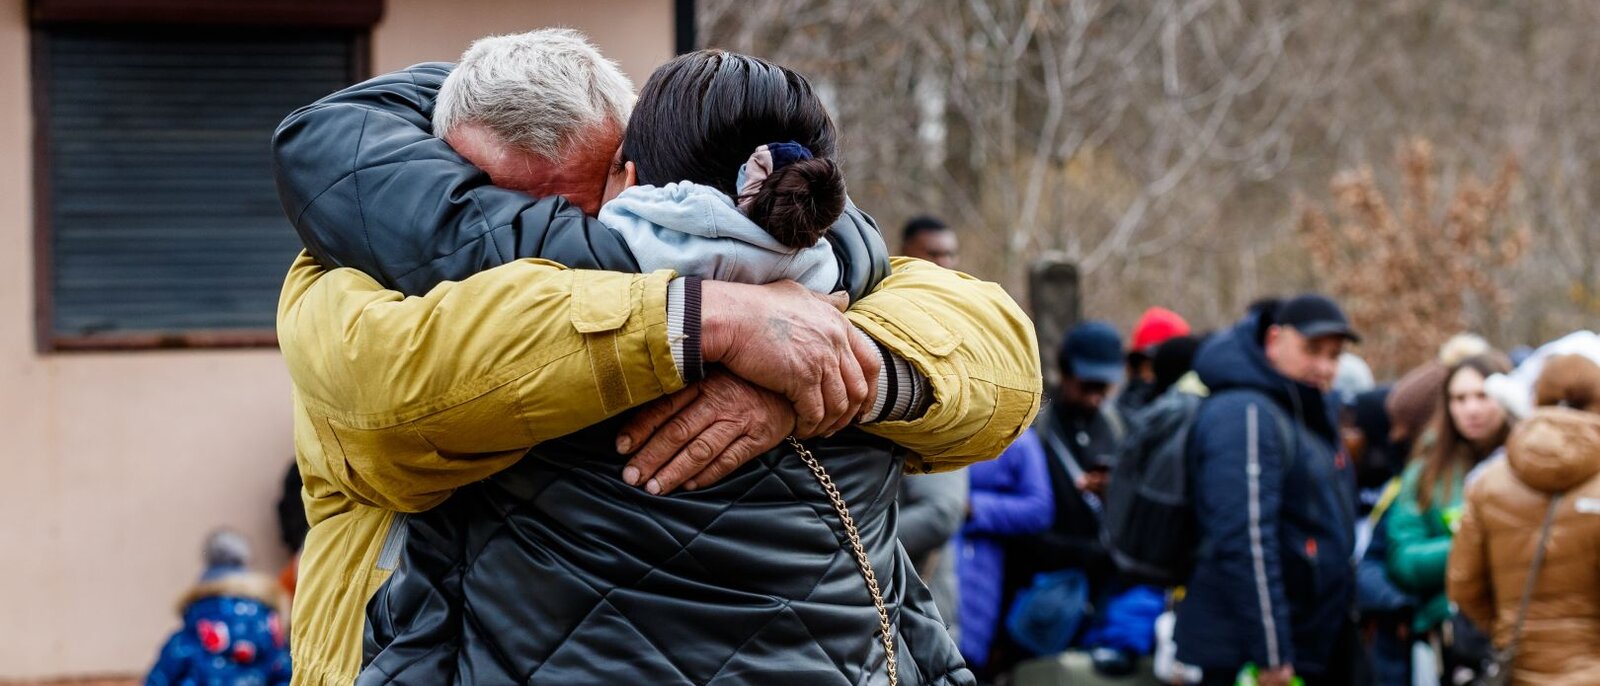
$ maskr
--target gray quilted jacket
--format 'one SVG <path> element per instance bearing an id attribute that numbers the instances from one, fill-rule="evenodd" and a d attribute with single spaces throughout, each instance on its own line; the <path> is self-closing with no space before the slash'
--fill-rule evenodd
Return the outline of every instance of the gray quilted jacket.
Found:
<path id="1" fill-rule="evenodd" d="M 619 482 L 620 458 L 602 448 L 618 428 L 609 422 L 543 446 L 515 467 L 457 495 L 437 509 L 410 518 L 401 564 L 369 606 L 368 663 L 358 684 L 601 684 L 843 686 L 887 683 L 876 614 L 828 499 L 815 479 L 791 450 L 774 450 L 707 490 L 657 498 Z M 833 476 L 857 522 L 895 625 L 901 685 L 974 683 L 925 589 L 896 537 L 895 497 L 900 483 L 900 458 L 887 442 L 854 432 L 809 446 Z"/>
<path id="2" fill-rule="evenodd" d="M 517 466 L 465 490 L 431 512 L 404 518 L 391 542 L 401 557 L 397 572 L 370 603 L 363 684 L 877 684 L 886 682 L 876 614 L 826 496 L 792 451 L 775 450 L 704 490 L 657 499 L 619 481 L 622 459 L 611 449 L 621 418 L 541 445 Z M 578 267 L 636 271 L 638 265 L 618 236 L 558 198 L 542 200 L 499 188 L 429 132 L 428 113 L 449 66 L 429 63 L 356 85 L 289 115 L 273 140 L 281 200 L 310 252 L 327 264 L 357 267 L 408 294 L 522 257 L 544 257 Z M 846 432 L 810 446 L 835 478 L 859 525 L 895 625 L 901 684 L 972 684 L 972 679 L 896 538 L 895 500 L 902 456 L 893 444 L 857 432 Z M 852 208 L 827 236 L 840 263 L 840 288 L 861 297 L 888 273 L 886 251 L 873 221 Z"/>

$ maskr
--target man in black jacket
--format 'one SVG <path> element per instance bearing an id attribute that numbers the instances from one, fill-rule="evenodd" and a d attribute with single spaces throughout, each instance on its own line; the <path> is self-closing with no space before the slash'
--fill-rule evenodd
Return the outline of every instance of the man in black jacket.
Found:
<path id="1" fill-rule="evenodd" d="M 1080 568 L 1090 576 L 1092 588 L 1100 589 L 1115 568 L 1100 538 L 1101 501 L 1117 451 L 1128 433 L 1125 420 L 1107 399 L 1122 379 L 1122 341 L 1114 328 L 1104 322 L 1086 322 L 1073 328 L 1065 339 L 1059 357 L 1062 382 L 1054 402 L 1041 413 L 1036 425 L 1047 453 L 1056 505 L 1055 523 L 1044 537 L 1025 546 L 1030 551 L 1018 554 L 1017 574 L 1028 577 L 1039 572 L 1065 568 Z"/>
<path id="2" fill-rule="evenodd" d="M 1041 555 L 1056 561 L 1043 563 L 1048 567 L 1071 566 L 1096 572 L 1090 576 L 1097 577 L 1107 559 L 1099 540 L 1100 501 L 1118 450 L 1128 434 L 1127 422 L 1114 403 L 1107 401 L 1122 380 L 1121 337 L 1109 323 L 1089 321 L 1075 327 L 1065 337 L 1059 357 L 1062 381 L 1054 402 L 1040 417 L 1038 424 L 1050 463 L 1057 504 L 1054 536 L 1045 542 Z"/>
<path id="3" fill-rule="evenodd" d="M 1207 342 L 1196 355 L 1195 371 L 1211 393 L 1199 410 L 1189 442 L 1189 479 L 1201 546 L 1186 585 L 1187 595 L 1177 608 L 1174 634 L 1180 662 L 1203 669 L 1206 684 L 1231 684 L 1246 664 L 1258 668 L 1263 686 L 1287 686 L 1297 675 L 1309 684 L 1347 684 L 1357 649 L 1352 620 L 1355 574 L 1352 564 L 1355 512 L 1354 469 L 1342 447 L 1329 393 L 1342 349 L 1358 338 L 1339 306 L 1325 296 L 1306 294 L 1282 303 L 1267 303 Z"/>
<path id="4" fill-rule="evenodd" d="M 1068 332 L 1058 356 L 1062 383 L 1052 403 L 1042 410 L 1034 425 L 1044 446 L 1055 504 L 1055 517 L 1050 529 L 1042 535 L 1020 540 L 1007 548 L 1005 606 L 1008 610 L 1017 593 L 1030 585 L 1037 574 L 1065 569 L 1081 569 L 1089 579 L 1091 598 L 1106 592 L 1115 571 L 1115 564 L 1101 540 L 1101 503 L 1117 451 L 1128 433 L 1127 424 L 1108 399 L 1122 379 L 1124 364 L 1121 336 L 1108 323 L 1091 321 L 1080 324 Z M 1017 645 L 1004 636 L 996 643 L 991 661 L 1013 662 L 1028 657 Z"/>

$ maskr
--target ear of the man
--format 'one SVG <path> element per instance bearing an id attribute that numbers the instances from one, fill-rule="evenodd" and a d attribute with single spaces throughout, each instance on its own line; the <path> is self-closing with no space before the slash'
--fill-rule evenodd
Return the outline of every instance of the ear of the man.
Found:
<path id="1" fill-rule="evenodd" d="M 624 188 L 632 187 L 637 185 L 637 175 L 635 163 L 631 161 L 627 161 L 624 166 L 625 172 L 625 181 Z"/>

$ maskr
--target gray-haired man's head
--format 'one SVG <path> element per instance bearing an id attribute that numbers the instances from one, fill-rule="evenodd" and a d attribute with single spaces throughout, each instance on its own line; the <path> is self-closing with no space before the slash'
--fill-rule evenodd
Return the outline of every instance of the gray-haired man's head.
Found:
<path id="1" fill-rule="evenodd" d="M 607 59 L 580 33 L 569 29 L 543 29 L 520 34 L 483 38 L 473 43 L 442 86 L 433 114 L 434 132 L 475 165 L 485 170 L 496 185 L 540 196 L 562 195 L 591 215 L 598 211 L 606 181 L 635 100 L 632 84 L 615 63 Z"/>

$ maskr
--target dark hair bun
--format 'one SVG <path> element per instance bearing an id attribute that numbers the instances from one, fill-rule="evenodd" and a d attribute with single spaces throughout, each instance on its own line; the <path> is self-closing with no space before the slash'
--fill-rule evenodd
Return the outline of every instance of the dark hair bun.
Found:
<path id="1" fill-rule="evenodd" d="M 748 214 L 749 218 L 786 246 L 797 250 L 813 246 L 843 214 L 846 191 L 842 172 L 833 160 L 814 158 L 792 163 L 778 170 L 768 177 L 752 199 Z"/>

